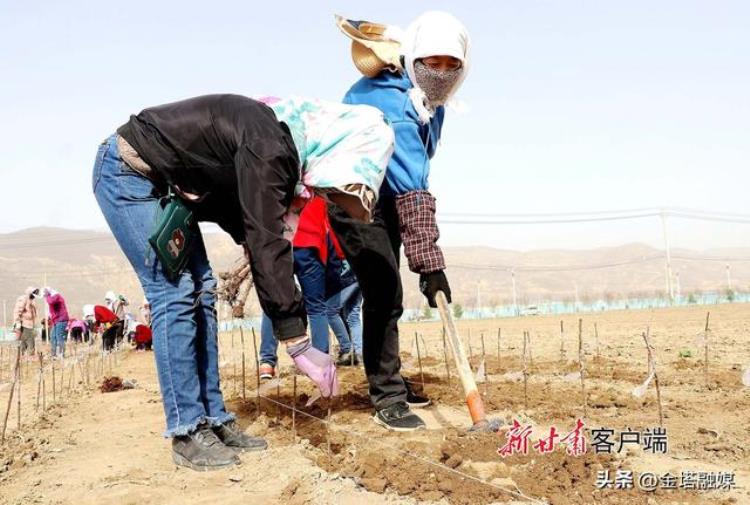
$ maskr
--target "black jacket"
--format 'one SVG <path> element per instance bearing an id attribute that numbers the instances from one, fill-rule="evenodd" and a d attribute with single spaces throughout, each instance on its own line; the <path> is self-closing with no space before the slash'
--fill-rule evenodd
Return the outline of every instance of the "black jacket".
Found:
<path id="1" fill-rule="evenodd" d="M 174 185 L 187 192 L 203 195 L 203 200 L 191 204 L 199 221 L 215 222 L 232 236 L 236 243 L 246 243 L 250 252 L 252 274 L 262 308 L 272 320 L 276 337 L 282 339 L 302 335 L 306 328 L 306 318 L 301 293 L 294 283 L 292 244 L 282 236 L 283 218 L 294 195 L 294 189 L 299 177 L 299 160 L 288 126 L 278 121 L 272 110 L 260 102 L 239 95 L 208 95 L 145 109 L 117 130 L 155 172 L 157 186 Z"/>

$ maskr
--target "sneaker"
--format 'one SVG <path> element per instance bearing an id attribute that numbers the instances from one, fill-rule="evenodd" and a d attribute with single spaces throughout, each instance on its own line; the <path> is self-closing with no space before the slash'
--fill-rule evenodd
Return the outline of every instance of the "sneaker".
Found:
<path id="1" fill-rule="evenodd" d="M 407 392 L 406 403 L 412 408 L 420 408 L 427 407 L 431 403 L 429 398 L 420 395 L 414 392 L 412 384 L 407 380 L 405 381 Z"/>
<path id="2" fill-rule="evenodd" d="M 267 449 L 267 442 L 262 438 L 250 436 L 243 432 L 237 424 L 233 420 L 221 425 L 213 427 L 213 431 L 222 442 L 228 447 L 236 450 L 240 452 L 259 451 Z"/>
<path id="3" fill-rule="evenodd" d="M 261 380 L 265 380 L 272 379 L 275 375 L 275 367 L 268 363 L 261 363 L 259 367 L 259 375 Z"/>
<path id="4" fill-rule="evenodd" d="M 217 436 L 207 424 L 201 424 L 196 431 L 187 435 L 174 437 L 172 441 L 172 456 L 175 464 L 187 467 L 197 471 L 209 471 L 223 468 L 238 464 L 240 461 L 234 450 L 226 446 Z"/>
<path id="5" fill-rule="evenodd" d="M 389 430 L 400 432 L 404 432 L 413 431 L 426 428 L 425 424 L 421 418 L 410 411 L 409 406 L 404 402 L 397 402 L 376 412 L 373 418 L 375 423 L 380 425 Z"/>
<path id="6" fill-rule="evenodd" d="M 349 366 L 358 365 L 359 363 L 358 359 L 356 354 L 352 352 L 348 352 L 342 353 L 340 351 L 338 358 L 336 362 L 336 366 Z"/>

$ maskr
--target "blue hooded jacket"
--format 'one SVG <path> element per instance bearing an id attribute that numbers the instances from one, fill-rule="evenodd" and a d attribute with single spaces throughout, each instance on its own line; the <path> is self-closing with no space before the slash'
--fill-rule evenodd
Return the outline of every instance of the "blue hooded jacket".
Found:
<path id="1" fill-rule="evenodd" d="M 408 95 L 409 90 L 413 87 L 408 75 L 385 71 L 373 78 L 364 77 L 355 83 L 346 94 L 343 101 L 348 104 L 355 104 L 369 105 L 380 109 L 390 123 L 395 133 L 395 149 L 387 168 L 384 182 L 381 188 L 381 195 L 400 195 L 417 190 L 427 190 L 430 161 L 436 150 L 440 136 L 444 115 L 444 107 L 439 106 L 428 124 L 421 124 L 416 111 Z"/>

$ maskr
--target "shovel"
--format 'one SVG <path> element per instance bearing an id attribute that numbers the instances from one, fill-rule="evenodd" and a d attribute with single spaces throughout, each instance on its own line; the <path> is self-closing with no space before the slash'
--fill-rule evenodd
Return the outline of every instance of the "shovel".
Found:
<path id="1" fill-rule="evenodd" d="M 488 420 L 486 416 L 483 403 L 476 384 L 475 379 L 467 358 L 446 298 L 442 291 L 438 291 L 435 298 L 442 321 L 445 328 L 455 361 L 458 372 L 465 394 L 466 401 L 473 424 L 469 431 L 480 431 L 495 432 L 499 430 L 502 423 L 498 420 Z"/>

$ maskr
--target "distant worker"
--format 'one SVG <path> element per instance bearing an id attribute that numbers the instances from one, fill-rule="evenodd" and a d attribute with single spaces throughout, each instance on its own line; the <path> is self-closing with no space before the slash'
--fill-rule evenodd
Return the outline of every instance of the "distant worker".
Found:
<path id="1" fill-rule="evenodd" d="M 147 326 L 151 327 L 151 308 L 150 303 L 148 299 L 144 298 L 141 308 L 140 307 L 142 322 Z"/>
<path id="2" fill-rule="evenodd" d="M 28 287 L 23 295 L 19 296 L 16 301 L 14 308 L 14 330 L 16 334 L 16 338 L 20 341 L 21 353 L 35 354 L 35 326 L 37 314 L 37 310 L 35 302 L 35 298 L 39 296 L 39 288 Z"/>
<path id="3" fill-rule="evenodd" d="M 65 342 L 69 317 L 67 307 L 64 298 L 56 291 L 50 287 L 44 287 L 42 293 L 48 306 L 49 317 L 51 326 L 50 337 L 51 353 L 52 357 L 61 356 L 59 357 L 64 358 Z"/>

